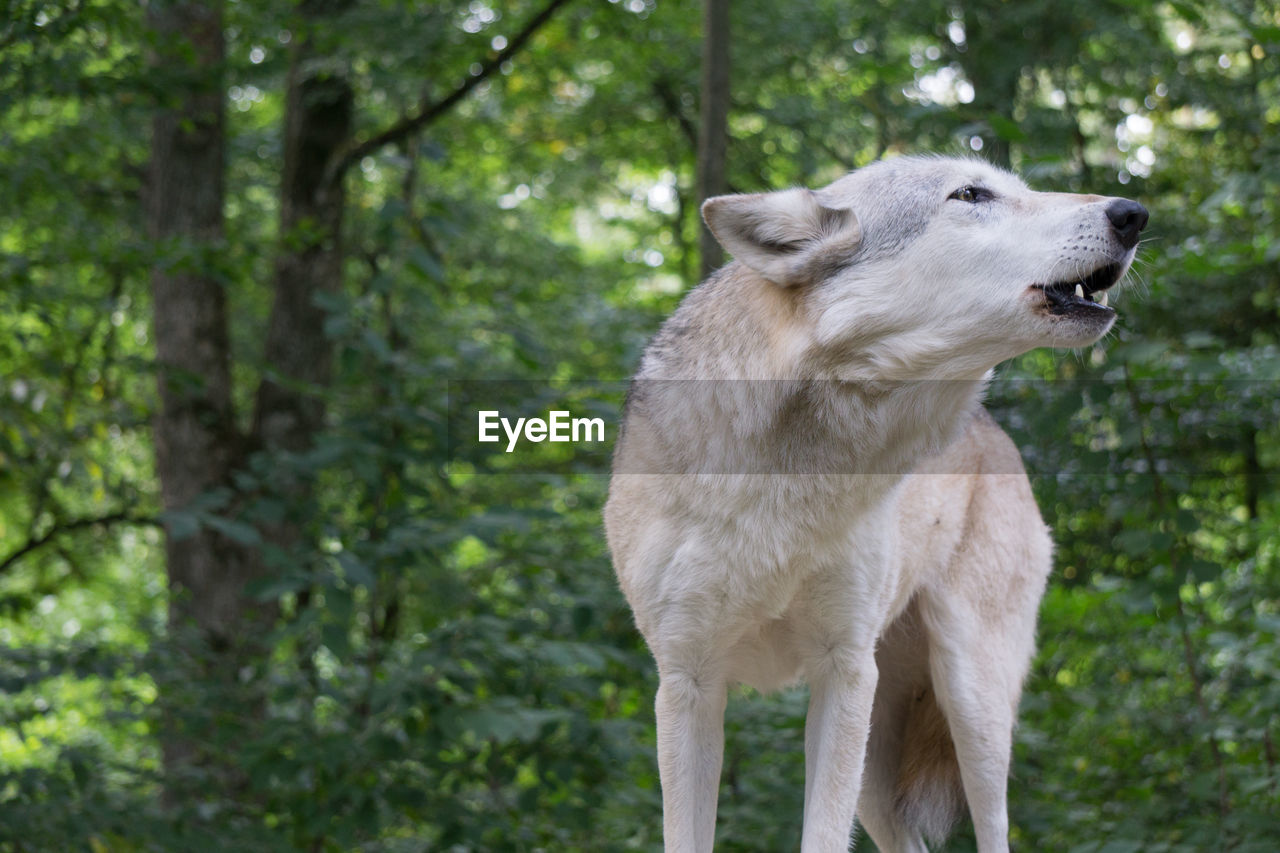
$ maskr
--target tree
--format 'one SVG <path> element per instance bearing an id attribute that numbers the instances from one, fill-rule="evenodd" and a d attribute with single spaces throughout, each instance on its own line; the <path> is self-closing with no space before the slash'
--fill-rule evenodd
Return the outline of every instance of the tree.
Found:
<path id="1" fill-rule="evenodd" d="M 726 162 L 728 143 L 728 117 L 730 102 L 730 0 L 704 0 L 701 99 L 697 165 L 699 203 L 727 191 Z M 700 230 L 701 277 L 705 278 L 723 262 L 723 251 L 705 223 Z"/>
<path id="2" fill-rule="evenodd" d="M 178 676 L 213 682 L 247 720 L 261 701 L 257 686 L 240 696 L 245 671 L 263 673 L 261 638 L 278 614 L 273 600 L 256 595 L 254 585 L 270 575 L 261 547 L 286 555 L 296 552 L 301 524 L 289 516 L 248 526 L 232 518 L 192 531 L 187 514 L 217 491 L 236 493 L 228 512 L 239 513 L 252 497 L 232 481 L 247 474 L 253 452 L 303 454 L 311 448 L 322 429 L 332 355 L 324 298 L 339 293 L 343 272 L 344 180 L 349 167 L 387 145 L 422 131 L 519 49 L 566 0 L 553 0 L 489 64 L 440 103 L 429 103 L 358 145 L 352 142 L 354 95 L 342 58 L 326 54 L 322 41 L 351 4 L 306 0 L 299 6 L 299 34 L 292 42 L 284 95 L 283 174 L 280 190 L 280 243 L 276 255 L 272 305 L 264 347 L 265 368 L 249 433 L 240 434 L 232 402 L 225 283 L 212 257 L 222 249 L 226 131 L 223 72 L 225 46 L 222 4 L 160 3 L 150 11 L 158 52 L 155 71 L 172 84 L 154 121 L 147 217 L 152 238 L 188 255 L 163 258 L 152 273 L 161 410 L 155 426 L 157 465 L 166 511 L 184 520 L 167 528 L 171 636 L 182 636 L 190 624 L 196 631 L 189 653 L 196 667 Z M 212 740 L 208 732 L 175 732 L 166 741 L 166 770 L 176 780 L 191 763 L 220 762 L 216 751 L 197 754 L 195 742 Z M 274 495 L 301 507 L 316 483 L 304 465 L 275 466 L 282 477 L 269 486 Z M 304 587 L 298 605 L 306 608 L 312 590 Z M 190 694 L 168 685 L 187 702 Z"/>

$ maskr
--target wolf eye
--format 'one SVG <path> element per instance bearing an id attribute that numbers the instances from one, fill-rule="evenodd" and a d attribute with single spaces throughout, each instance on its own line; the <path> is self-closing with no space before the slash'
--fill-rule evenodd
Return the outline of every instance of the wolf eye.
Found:
<path id="1" fill-rule="evenodd" d="M 977 203 L 994 199 L 994 194 L 985 188 L 972 186 L 965 186 L 953 192 L 948 198 L 963 201 L 969 203 Z"/>

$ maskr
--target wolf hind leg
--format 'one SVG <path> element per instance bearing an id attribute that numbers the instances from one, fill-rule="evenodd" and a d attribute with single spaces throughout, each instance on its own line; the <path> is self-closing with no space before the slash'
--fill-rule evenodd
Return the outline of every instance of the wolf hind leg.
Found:
<path id="1" fill-rule="evenodd" d="M 921 603 L 930 636 L 930 661 L 936 698 L 950 732 L 980 853 L 1008 853 L 1007 785 L 1016 707 L 1025 660 L 1022 649 L 1012 648 L 1010 626 L 1002 624 L 980 625 L 974 615 L 951 602 L 944 606 L 931 605 L 927 599 Z"/>

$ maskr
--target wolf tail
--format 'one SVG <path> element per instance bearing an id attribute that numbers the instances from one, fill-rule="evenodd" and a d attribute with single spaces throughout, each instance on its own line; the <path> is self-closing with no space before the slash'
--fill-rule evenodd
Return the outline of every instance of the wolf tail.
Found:
<path id="1" fill-rule="evenodd" d="M 931 687 L 925 687 L 917 692 L 909 703 L 894 798 L 894 807 L 902 824 L 915 830 L 933 844 L 941 844 L 950 834 L 965 812 L 966 804 L 957 757 L 948 724 Z"/>

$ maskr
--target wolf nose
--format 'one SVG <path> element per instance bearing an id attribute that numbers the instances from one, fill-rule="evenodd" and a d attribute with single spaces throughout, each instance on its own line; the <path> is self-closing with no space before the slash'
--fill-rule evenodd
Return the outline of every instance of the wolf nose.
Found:
<path id="1" fill-rule="evenodd" d="M 1118 238 L 1125 249 L 1129 249 L 1135 246 L 1138 241 L 1139 234 L 1149 221 L 1149 213 L 1144 206 L 1134 201 L 1126 199 L 1117 199 L 1109 204 L 1105 210 L 1107 216 L 1114 228 Z"/>

